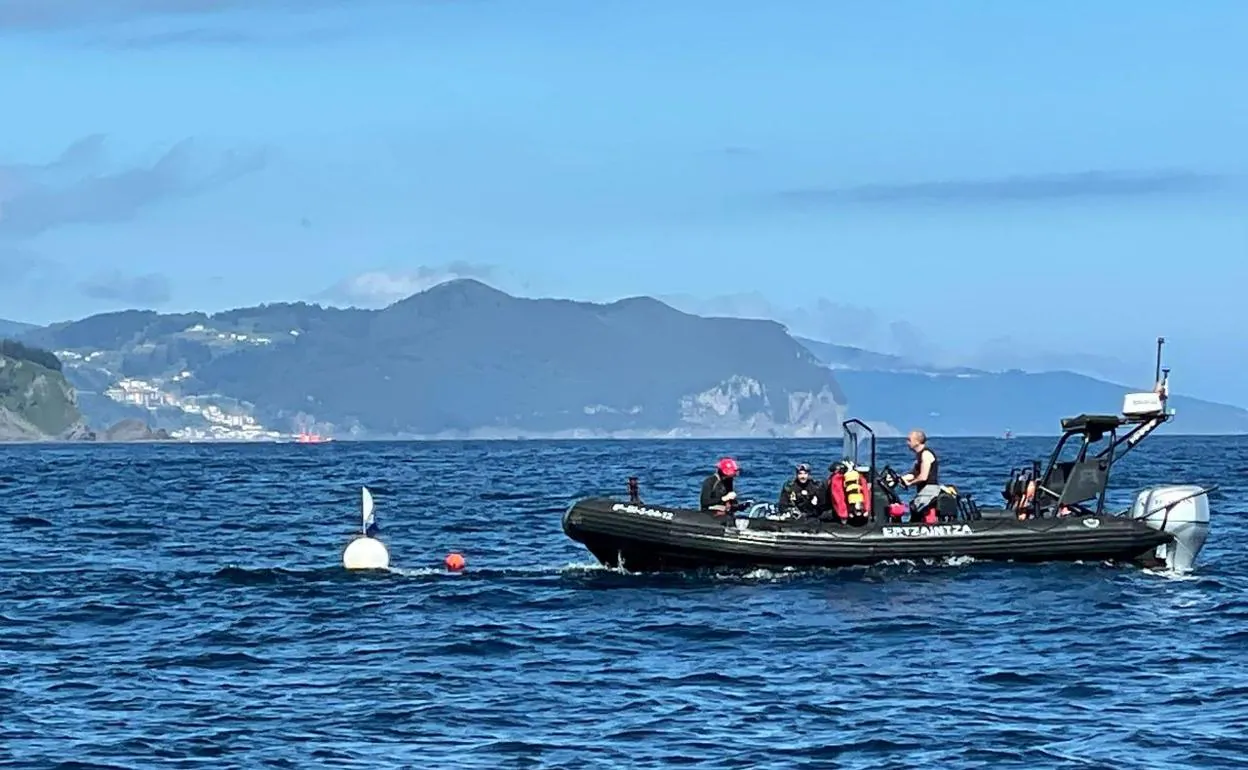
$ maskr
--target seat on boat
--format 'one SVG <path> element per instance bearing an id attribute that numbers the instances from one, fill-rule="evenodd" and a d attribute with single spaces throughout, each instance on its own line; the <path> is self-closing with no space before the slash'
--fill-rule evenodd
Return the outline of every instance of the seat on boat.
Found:
<path id="1" fill-rule="evenodd" d="M 1029 467 L 1016 468 L 1011 473 L 1002 490 L 1006 510 L 1020 512 L 1028 508 L 1034 498 L 1040 474 L 1040 461 L 1033 460 Z"/>
<path id="2" fill-rule="evenodd" d="M 954 485 L 941 485 L 936 497 L 922 509 L 911 512 L 911 523 L 935 524 L 941 522 L 970 521 L 980 519 L 978 506 L 970 494 L 962 494 Z"/>
<path id="3" fill-rule="evenodd" d="M 1107 483 L 1109 463 L 1105 458 L 1089 457 L 1081 461 L 1068 461 L 1055 464 L 1051 471 L 1038 486 L 1036 498 L 1037 509 L 1051 508 L 1059 513 L 1065 507 L 1080 504 L 1099 497 Z"/>

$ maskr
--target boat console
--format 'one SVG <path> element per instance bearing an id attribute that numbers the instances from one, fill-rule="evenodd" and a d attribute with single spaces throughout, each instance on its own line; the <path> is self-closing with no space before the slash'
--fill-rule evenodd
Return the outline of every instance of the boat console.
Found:
<path id="1" fill-rule="evenodd" d="M 924 512 L 911 511 L 895 491 L 901 483 L 900 474 L 887 465 L 877 471 L 876 458 L 876 438 L 873 430 L 865 423 L 855 418 L 843 422 L 842 467 L 855 469 L 867 479 L 868 488 L 872 490 L 869 512 L 869 522 L 880 525 L 895 523 L 908 514 L 914 522 L 930 523 L 977 520 L 982 517 L 972 494 L 960 492 L 947 485 L 942 485 L 942 490 L 933 503 L 931 517 Z M 864 443 L 869 447 L 868 458 L 859 457 Z"/>

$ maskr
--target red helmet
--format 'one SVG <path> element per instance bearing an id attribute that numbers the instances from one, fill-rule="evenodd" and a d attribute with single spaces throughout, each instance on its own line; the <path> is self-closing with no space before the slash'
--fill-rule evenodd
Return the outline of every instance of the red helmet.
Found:
<path id="1" fill-rule="evenodd" d="M 739 467 L 737 463 L 734 459 L 725 457 L 719 460 L 717 464 L 717 468 L 720 473 L 725 476 L 732 477 L 737 475 L 739 471 Z"/>

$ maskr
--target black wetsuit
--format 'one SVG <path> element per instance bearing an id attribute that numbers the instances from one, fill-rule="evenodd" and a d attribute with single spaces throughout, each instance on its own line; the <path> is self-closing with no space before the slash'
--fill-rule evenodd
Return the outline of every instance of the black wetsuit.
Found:
<path id="1" fill-rule="evenodd" d="M 700 509 L 704 511 L 711 510 L 712 506 L 721 506 L 726 505 L 721 498 L 733 490 L 733 478 L 721 476 L 718 471 L 711 474 L 704 479 L 701 489 L 700 500 Z"/>
<path id="2" fill-rule="evenodd" d="M 778 502 L 778 508 L 782 510 L 795 508 L 804 515 L 809 516 L 816 514 L 827 502 L 822 484 L 812 477 L 803 482 L 793 477 L 787 481 L 781 491 Z"/>

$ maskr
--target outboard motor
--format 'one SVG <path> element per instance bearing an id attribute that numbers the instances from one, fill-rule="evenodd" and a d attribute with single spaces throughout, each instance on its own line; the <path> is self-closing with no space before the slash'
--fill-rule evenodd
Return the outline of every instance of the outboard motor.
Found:
<path id="1" fill-rule="evenodd" d="M 1138 493 L 1131 511 L 1131 519 L 1144 521 L 1151 528 L 1169 533 L 1175 538 L 1172 542 L 1157 546 L 1154 556 L 1164 562 L 1169 570 L 1182 573 L 1191 571 L 1197 556 L 1208 536 L 1210 517 L 1207 489 L 1196 485 L 1167 485 L 1145 488 Z"/>

